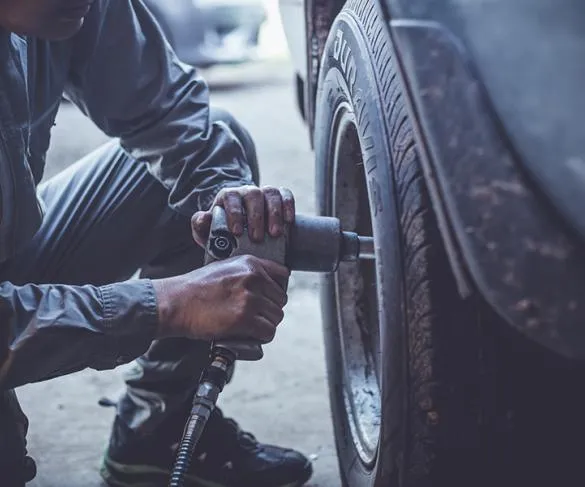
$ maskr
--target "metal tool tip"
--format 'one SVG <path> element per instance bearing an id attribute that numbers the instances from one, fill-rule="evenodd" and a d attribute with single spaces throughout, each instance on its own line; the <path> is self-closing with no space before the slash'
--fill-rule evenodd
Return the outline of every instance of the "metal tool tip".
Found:
<path id="1" fill-rule="evenodd" d="M 371 260 L 375 259 L 374 241 L 373 237 L 367 237 L 359 236 L 359 253 L 358 255 L 359 259 L 367 260 Z"/>

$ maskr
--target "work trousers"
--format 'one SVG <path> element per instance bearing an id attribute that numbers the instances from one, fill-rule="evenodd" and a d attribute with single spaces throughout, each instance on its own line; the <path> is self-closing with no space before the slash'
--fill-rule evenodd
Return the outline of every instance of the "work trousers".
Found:
<path id="1" fill-rule="evenodd" d="M 46 208 L 43 224 L 31 243 L 15 258 L 0 267 L 0 279 L 21 285 L 28 283 L 91 284 L 97 286 L 129 279 L 140 269 L 140 278 L 159 278 L 185 273 L 201 266 L 203 262 L 203 250 L 195 244 L 191 234 L 190 219 L 171 210 L 168 205 L 168 190 L 148 172 L 146 164 L 134 160 L 113 140 L 41 185 L 38 190 Z M 117 418 L 137 436 L 148 436 L 162 427 L 166 419 L 184 409 L 189 402 L 202 370 L 208 364 L 209 342 L 172 338 L 154 341 L 146 353 L 134 361 L 127 375 L 125 393 L 118 402 Z M 0 395 L 0 484 L 7 487 L 24 485 L 18 479 L 24 456 L 24 442 L 28 421 L 20 409 L 13 390 Z M 258 178 L 258 169 L 254 144 L 248 132 L 227 112 L 212 108 L 211 119 L 226 123 L 240 141 L 253 174 Z"/>

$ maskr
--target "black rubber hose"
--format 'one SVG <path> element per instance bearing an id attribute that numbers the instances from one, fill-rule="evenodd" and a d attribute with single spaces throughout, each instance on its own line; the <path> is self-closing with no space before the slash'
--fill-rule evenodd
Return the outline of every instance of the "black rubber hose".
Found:
<path id="1" fill-rule="evenodd" d="M 169 487 L 183 487 L 192 459 L 195 450 L 210 416 L 215 407 L 218 396 L 227 382 L 227 372 L 236 359 L 235 353 L 219 345 L 213 349 L 211 364 L 203 372 L 199 386 L 193 400 L 193 405 L 180 442 L 170 479 Z"/>
<path id="2" fill-rule="evenodd" d="M 204 430 L 208 417 L 197 414 L 191 414 L 187 422 L 180 445 L 179 446 L 169 485 L 169 487 L 184 487 L 185 477 L 189 469 L 195 448 Z"/>

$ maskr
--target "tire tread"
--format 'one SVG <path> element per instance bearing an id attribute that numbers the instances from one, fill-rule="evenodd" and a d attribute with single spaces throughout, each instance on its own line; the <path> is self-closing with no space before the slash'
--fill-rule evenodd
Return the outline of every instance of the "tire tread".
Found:
<path id="1" fill-rule="evenodd" d="M 467 443 L 474 442 L 475 417 L 462 410 L 445 418 L 439 417 L 440 411 L 447 407 L 453 410 L 465 403 L 465 398 L 453 390 L 477 379 L 473 348 L 478 345 L 477 329 L 470 323 L 457 321 L 454 311 L 461 306 L 427 190 L 408 111 L 404 101 L 404 90 L 400 76 L 393 59 L 389 38 L 380 8 L 375 1 L 350 0 L 343 10 L 355 18 L 363 30 L 373 54 L 371 58 L 377 72 L 380 100 L 384 107 L 390 143 L 399 216 L 402 230 L 402 255 L 404 264 L 406 313 L 409 355 L 410 405 L 409 409 L 411 434 L 414 439 L 407 449 L 408 460 L 401 484 L 409 487 L 433 485 L 433 478 L 445 483 L 447 468 L 442 468 L 452 460 L 437 453 L 456 450 L 461 439 L 467 435 Z M 445 361 L 446 355 L 452 364 L 468 364 L 462 372 Z"/>

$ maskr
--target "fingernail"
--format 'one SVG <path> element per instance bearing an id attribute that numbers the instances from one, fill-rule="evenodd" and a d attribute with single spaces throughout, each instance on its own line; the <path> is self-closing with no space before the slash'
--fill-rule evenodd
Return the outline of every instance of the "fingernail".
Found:
<path id="1" fill-rule="evenodd" d="M 252 238 L 257 241 L 258 241 L 262 240 L 263 236 L 260 230 L 256 229 L 254 229 L 252 233 Z"/>
<path id="2" fill-rule="evenodd" d="M 233 225 L 233 233 L 237 235 L 241 235 L 243 232 L 243 230 L 242 225 L 237 223 Z"/>
<path id="3" fill-rule="evenodd" d="M 277 237 L 280 236 L 280 226 L 276 224 L 273 224 L 270 228 L 270 232 L 273 237 Z"/>

